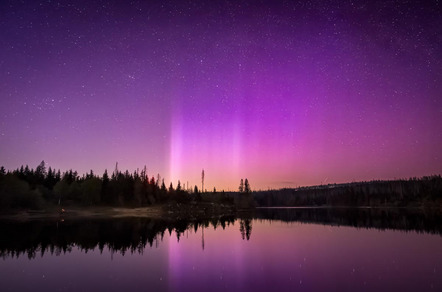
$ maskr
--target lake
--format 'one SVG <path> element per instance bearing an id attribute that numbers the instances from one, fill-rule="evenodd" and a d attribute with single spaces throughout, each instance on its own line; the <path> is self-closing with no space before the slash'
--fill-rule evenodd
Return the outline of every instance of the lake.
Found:
<path id="1" fill-rule="evenodd" d="M 35 220 L 23 222 L 1 220 L 0 225 L 2 232 L 0 242 L 0 290 L 5 291 L 122 291 L 208 291 L 434 291 L 442 291 L 442 221 L 440 215 L 416 210 L 394 209 L 299 208 L 285 209 L 257 209 L 254 213 L 244 213 L 237 217 L 224 217 L 202 221 L 192 221 L 184 220 L 172 221 L 144 218 L 108 219 L 104 218 Z"/>

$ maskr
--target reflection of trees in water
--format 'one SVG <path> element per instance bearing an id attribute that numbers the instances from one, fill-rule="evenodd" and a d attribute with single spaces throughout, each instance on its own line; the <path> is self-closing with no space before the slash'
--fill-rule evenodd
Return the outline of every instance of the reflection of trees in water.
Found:
<path id="1" fill-rule="evenodd" d="M 199 228 L 224 228 L 235 222 L 235 218 L 231 216 L 226 216 L 218 219 L 191 221 L 184 220 L 168 221 L 145 218 L 140 218 L 77 220 L 60 222 L 56 221 L 31 221 L 27 222 L 5 221 L 0 221 L 0 227 L 4 240 L 0 240 L 0 257 L 17 257 L 21 255 L 26 255 L 30 258 L 34 258 L 39 254 L 43 255 L 48 252 L 57 255 L 71 251 L 75 247 L 85 252 L 98 248 L 101 253 L 106 247 L 111 253 L 118 252 L 123 255 L 127 252 L 134 253 L 142 253 L 147 245 L 157 247 L 167 231 L 170 236 L 174 231 L 179 242 L 185 231 L 192 231 L 197 232 Z"/>
<path id="2" fill-rule="evenodd" d="M 26 255 L 30 258 L 34 258 L 39 254 L 43 255 L 48 252 L 56 255 L 69 252 L 75 247 L 85 252 L 98 248 L 101 253 L 106 248 L 112 253 L 143 253 L 146 246 L 158 246 L 163 239 L 165 233 L 175 232 L 178 242 L 185 232 L 196 232 L 201 228 L 201 243 L 204 250 L 204 229 L 211 228 L 215 229 L 220 228 L 224 229 L 238 220 L 240 234 L 243 240 L 250 240 L 253 219 L 277 220 L 287 222 L 305 222 L 322 224 L 351 226 L 360 228 L 395 229 L 400 230 L 442 234 L 442 214 L 433 212 L 423 211 L 419 209 L 372 209 L 350 208 L 307 208 L 305 209 L 258 209 L 254 215 L 245 215 L 237 219 L 231 216 L 199 221 L 195 220 L 191 221 L 185 220 L 169 221 L 145 218 L 94 219 L 59 222 L 55 221 L 30 221 L 26 222 L 8 221 L 0 221 L 1 238 L 0 243 L 0 257 L 17 257 L 21 255 Z"/>
<path id="3" fill-rule="evenodd" d="M 241 236 L 243 240 L 245 239 L 249 240 L 251 235 L 252 227 L 252 221 L 249 219 L 241 219 L 240 222 L 240 230 Z"/>
<path id="4" fill-rule="evenodd" d="M 334 208 L 267 208 L 259 209 L 256 213 L 256 219 L 278 220 L 286 222 L 298 222 L 315 223 L 329 225 L 340 225 L 361 228 L 392 229 L 397 230 L 422 232 L 442 235 L 442 216 L 441 212 L 416 208 Z"/>

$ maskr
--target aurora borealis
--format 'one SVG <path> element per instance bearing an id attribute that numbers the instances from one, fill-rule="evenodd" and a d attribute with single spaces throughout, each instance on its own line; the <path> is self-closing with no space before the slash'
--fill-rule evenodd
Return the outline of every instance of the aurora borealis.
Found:
<path id="1" fill-rule="evenodd" d="M 133 171 L 146 165 L 150 176 L 159 173 L 167 181 L 200 185 L 201 169 L 205 169 L 207 189 L 237 190 L 240 178 L 248 177 L 253 189 L 261 189 L 378 179 L 404 178 L 442 173 L 442 17 L 440 1 L 115 1 L 0 1 L 0 164 L 11 170 L 26 164 L 34 168 L 42 159 L 55 169 L 102 173 L 106 169 L 112 171 L 117 160 L 121 169 Z"/>

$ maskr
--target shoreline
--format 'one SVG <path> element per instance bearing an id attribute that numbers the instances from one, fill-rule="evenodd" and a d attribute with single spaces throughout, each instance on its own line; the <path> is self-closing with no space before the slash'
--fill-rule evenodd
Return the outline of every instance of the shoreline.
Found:
<path id="1" fill-rule="evenodd" d="M 108 218 L 121 218 L 134 217 L 158 219 L 170 220 L 191 219 L 206 219 L 237 215 L 242 210 L 238 210 L 232 205 L 227 205 L 210 203 L 188 204 L 173 203 L 160 205 L 143 207 L 84 207 L 78 206 L 66 207 L 62 213 L 62 208 L 52 207 L 40 210 L 9 210 L 11 213 L 4 213 L 0 215 L 0 220 L 26 221 L 31 220 L 45 220 L 58 219 L 63 220 L 67 219 Z"/>
<path id="2" fill-rule="evenodd" d="M 0 220 L 15 220 L 20 221 L 35 220 L 58 219 L 90 218 L 107 218 L 130 217 L 148 217 L 157 218 L 161 217 L 160 208 L 156 207 L 130 208 L 110 207 L 74 207 L 70 208 L 66 208 L 64 213 L 57 208 L 51 208 L 40 210 L 17 210 L 8 214 L 4 214 L 0 215 Z"/>
<path id="3" fill-rule="evenodd" d="M 408 210 L 431 211 L 442 212 L 438 206 L 429 207 L 431 206 L 289 206 L 257 207 L 249 209 L 238 209 L 233 205 L 227 205 L 211 203 L 186 204 L 174 203 L 160 205 L 143 207 L 89 207 L 73 206 L 61 212 L 61 208 L 53 207 L 41 210 L 10 210 L 10 213 L 4 213 L 0 215 L 0 220 L 22 221 L 39 220 L 49 220 L 53 219 L 62 220 L 68 219 L 72 220 L 77 219 L 86 219 L 90 218 L 99 219 L 125 218 L 132 217 L 147 218 L 167 220 L 174 220 L 187 219 L 189 220 L 219 218 L 225 216 L 237 216 L 243 214 L 249 214 L 255 210 L 264 209 L 387 209 Z"/>

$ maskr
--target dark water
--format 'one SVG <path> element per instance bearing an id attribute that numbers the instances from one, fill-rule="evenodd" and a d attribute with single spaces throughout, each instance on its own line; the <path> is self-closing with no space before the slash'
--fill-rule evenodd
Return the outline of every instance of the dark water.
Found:
<path id="1" fill-rule="evenodd" d="M 413 210 L 351 209 L 261 209 L 252 214 L 244 214 L 240 218 L 226 217 L 203 221 L 183 221 L 171 222 L 144 218 L 33 221 L 27 222 L 0 221 L 0 291 L 119 291 L 123 290 L 164 291 L 405 291 L 442 291 L 442 221 L 440 215 Z"/>

